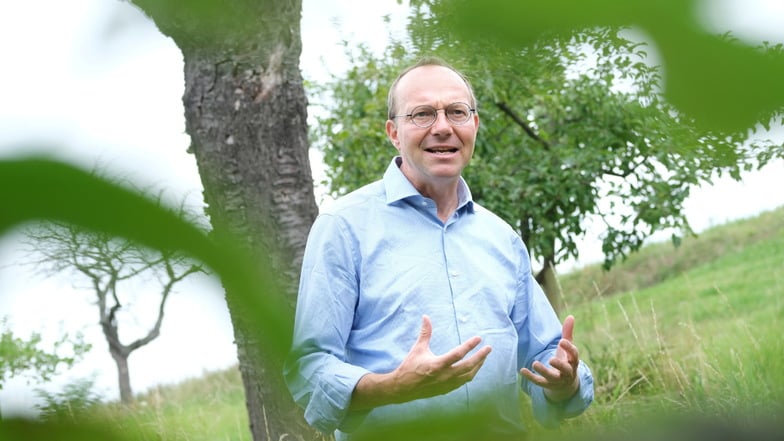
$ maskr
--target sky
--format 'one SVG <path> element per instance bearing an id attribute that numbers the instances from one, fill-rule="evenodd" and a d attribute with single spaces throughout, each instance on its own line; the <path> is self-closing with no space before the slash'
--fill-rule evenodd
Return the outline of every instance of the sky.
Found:
<path id="1" fill-rule="evenodd" d="M 188 144 L 181 100 L 183 89 L 182 56 L 174 43 L 159 33 L 152 22 L 127 2 L 100 0 L 0 2 L 0 54 L 4 67 L 0 72 L 0 159 L 40 152 L 88 168 L 98 167 L 141 184 L 165 189 L 170 198 L 185 198 L 192 207 L 201 207 L 201 187 L 194 157 L 186 152 Z M 47 385 L 27 384 L 25 378 L 16 378 L 0 389 L 0 411 L 4 415 L 28 412 L 38 400 L 34 389 L 41 388 L 51 392 L 76 379 L 94 376 L 97 392 L 110 400 L 117 397 L 116 369 L 97 324 L 95 307 L 89 302 L 91 295 L 67 276 L 45 279 L 18 265 L 21 259 L 19 235 L 0 236 L 0 317 L 9 316 L 14 332 L 23 337 L 38 331 L 51 340 L 62 331 L 83 333 L 95 347 L 85 360 Z M 237 363 L 231 324 L 218 281 L 201 275 L 181 285 L 170 301 L 160 338 L 130 356 L 131 382 L 136 393 L 159 384 L 173 383 Z M 403 8 L 394 0 L 355 1 L 347 0 L 304 0 L 302 28 L 303 48 L 301 65 L 305 78 L 318 79 L 347 67 L 339 42 L 344 39 L 365 41 L 374 50 L 382 49 L 390 32 L 401 34 Z M 769 191 L 782 185 L 780 162 L 746 176 L 741 184 L 724 178 L 695 192 L 686 205 L 687 217 L 698 232 L 708 227 L 784 205 L 783 193 Z M 733 29 L 737 36 L 758 41 L 764 39 L 784 42 L 784 32 L 780 25 L 784 8 L 779 0 L 714 0 L 704 14 L 706 24 L 717 31 Z M 581 249 L 587 263 L 601 258 L 596 236 L 585 241 Z M 313 153 L 314 174 L 317 182 L 322 172 L 318 155 Z M 392 31 L 384 25 L 381 16 L 393 13 Z"/>

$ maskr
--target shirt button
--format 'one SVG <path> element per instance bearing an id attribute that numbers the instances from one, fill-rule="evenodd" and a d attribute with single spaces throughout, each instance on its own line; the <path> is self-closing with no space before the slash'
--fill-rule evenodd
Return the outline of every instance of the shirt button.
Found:
<path id="1" fill-rule="evenodd" d="M 459 273 L 455 271 L 451 271 L 453 272 L 450 272 L 450 276 L 454 278 L 458 277 Z"/>

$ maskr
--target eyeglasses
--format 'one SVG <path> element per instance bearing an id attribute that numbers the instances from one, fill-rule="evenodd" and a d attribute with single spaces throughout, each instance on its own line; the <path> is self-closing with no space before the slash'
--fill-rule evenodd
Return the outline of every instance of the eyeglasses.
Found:
<path id="1" fill-rule="evenodd" d="M 437 118 L 437 114 L 438 110 L 443 110 L 448 121 L 454 125 L 463 125 L 469 121 L 472 113 L 476 111 L 476 108 L 471 108 L 468 104 L 460 102 L 448 104 L 445 108 L 437 109 L 428 105 L 417 106 L 408 114 L 395 115 L 391 118 L 408 117 L 417 127 L 426 128 L 434 124 Z"/>

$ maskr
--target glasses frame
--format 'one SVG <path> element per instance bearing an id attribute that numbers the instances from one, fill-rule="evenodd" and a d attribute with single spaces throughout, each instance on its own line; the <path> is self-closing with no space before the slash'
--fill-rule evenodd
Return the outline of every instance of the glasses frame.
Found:
<path id="1" fill-rule="evenodd" d="M 472 113 L 476 113 L 476 109 L 471 107 L 468 103 L 462 102 L 453 102 L 444 107 L 438 108 L 428 105 L 421 105 L 413 108 L 410 113 L 391 116 L 393 119 L 403 117 L 407 117 L 416 126 L 422 128 L 429 128 L 435 123 L 438 118 L 438 111 L 443 110 L 446 118 L 449 123 L 454 126 L 459 126 L 464 125 L 470 121 Z M 467 118 L 463 121 L 453 121 L 446 110 L 455 105 L 464 105 L 468 110 Z M 417 123 L 414 119 L 413 115 L 417 113 L 421 109 L 425 109 L 432 110 L 434 116 L 430 122 L 424 125 Z"/>

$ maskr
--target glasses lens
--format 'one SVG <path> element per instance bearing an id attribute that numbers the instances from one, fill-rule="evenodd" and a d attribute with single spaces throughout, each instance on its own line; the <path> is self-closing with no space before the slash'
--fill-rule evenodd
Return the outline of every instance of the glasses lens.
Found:
<path id="1" fill-rule="evenodd" d="M 458 125 L 466 123 L 470 119 L 471 109 L 467 104 L 463 103 L 451 103 L 445 110 L 446 115 L 449 121 L 450 121 L 454 124 L 458 124 Z"/>
<path id="2" fill-rule="evenodd" d="M 420 106 L 413 109 L 411 113 L 411 118 L 415 125 L 422 127 L 426 127 L 432 124 L 436 120 L 437 114 L 437 110 L 429 106 Z"/>

